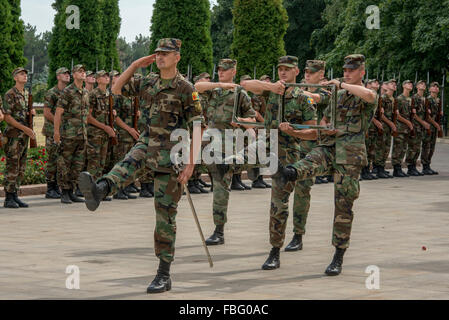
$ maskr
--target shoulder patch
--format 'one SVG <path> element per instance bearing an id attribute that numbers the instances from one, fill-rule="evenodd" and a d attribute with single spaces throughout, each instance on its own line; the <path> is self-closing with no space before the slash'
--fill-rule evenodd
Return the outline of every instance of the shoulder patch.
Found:
<path id="1" fill-rule="evenodd" d="M 193 93 L 192 91 L 192 99 L 193 101 L 197 101 L 199 100 L 199 96 L 198 92 L 194 91 Z"/>
<path id="2" fill-rule="evenodd" d="M 312 98 L 308 97 L 307 99 L 307 103 L 310 104 L 315 104 L 314 100 Z"/>

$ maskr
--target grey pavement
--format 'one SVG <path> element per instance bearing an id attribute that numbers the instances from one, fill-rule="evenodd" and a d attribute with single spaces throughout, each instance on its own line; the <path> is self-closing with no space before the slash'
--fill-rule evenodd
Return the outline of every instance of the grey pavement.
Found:
<path id="1" fill-rule="evenodd" d="M 221 299 L 243 300 L 252 299 L 449 299 L 449 144 L 437 144 L 437 150 L 432 167 L 440 172 L 439 176 L 361 182 L 361 196 L 356 202 L 351 245 L 345 256 L 342 275 L 328 278 L 323 272 L 332 258 L 331 236 L 333 213 L 333 185 L 315 185 L 312 190 L 312 200 L 303 250 L 291 253 L 281 251 L 281 268 L 273 271 L 262 271 L 261 267 L 269 252 L 268 230 L 270 189 L 231 192 L 228 220 L 225 230 L 226 245 L 209 248 L 215 265 L 209 268 L 186 197 L 178 204 L 176 257 L 172 267 L 173 289 L 169 292 L 156 295 L 146 295 L 145 289 L 154 276 L 158 263 L 153 250 L 153 233 L 155 222 L 153 198 L 102 203 L 98 211 L 92 214 L 81 204 L 63 205 L 58 201 L 47 200 L 40 196 L 25 197 L 31 208 L 15 210 L 0 208 L 0 299 L 192 299 L 196 300 Z M 212 194 L 192 196 L 206 237 L 210 235 L 214 228 L 211 214 Z M 368 289 L 365 284 L 370 274 L 365 272 L 368 266 L 378 266 L 380 289 Z M 73 265 L 79 268 L 80 289 L 66 289 L 66 281 L 74 273 L 66 273 L 67 267 Z M 292 217 L 288 218 L 286 245 L 292 236 Z"/>

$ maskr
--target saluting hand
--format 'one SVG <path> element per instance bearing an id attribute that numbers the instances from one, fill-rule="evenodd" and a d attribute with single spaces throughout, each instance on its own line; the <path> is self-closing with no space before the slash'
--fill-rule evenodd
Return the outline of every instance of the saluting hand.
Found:
<path id="1" fill-rule="evenodd" d="M 153 55 L 146 56 L 139 59 L 133 62 L 134 65 L 138 68 L 145 68 L 155 62 L 156 58 L 156 54 L 151 54 Z"/>

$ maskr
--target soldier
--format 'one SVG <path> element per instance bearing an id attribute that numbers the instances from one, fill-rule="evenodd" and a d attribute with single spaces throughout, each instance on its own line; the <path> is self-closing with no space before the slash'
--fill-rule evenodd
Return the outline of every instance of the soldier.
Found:
<path id="1" fill-rule="evenodd" d="M 285 94 L 285 113 L 287 122 L 283 123 L 278 119 L 279 97 L 285 93 L 285 83 L 294 83 L 300 71 L 298 67 L 298 58 L 293 56 L 284 56 L 279 58 L 277 67 L 278 71 L 279 81 L 273 84 L 259 81 L 247 81 L 243 87 L 257 94 L 262 94 L 267 100 L 267 106 L 265 114 L 265 123 L 268 129 L 280 129 L 281 131 L 278 136 L 278 153 L 279 161 L 284 165 L 298 161 L 303 157 L 311 145 L 304 143 L 306 141 L 313 141 L 317 139 L 317 133 L 316 129 L 300 130 L 293 129 L 288 122 L 309 125 L 316 125 L 316 103 L 299 88 L 288 88 Z M 305 225 L 310 204 L 310 191 L 313 184 L 312 178 L 295 183 L 291 183 L 285 188 L 273 181 L 271 192 L 271 198 L 269 231 L 272 248 L 266 261 L 261 268 L 265 270 L 272 270 L 280 267 L 280 248 L 283 246 L 288 215 L 288 207 L 290 194 L 294 192 L 293 218 L 294 222 L 294 236 L 286 251 L 302 250 L 302 236 L 305 231 Z M 314 77 L 318 78 L 319 72 L 324 69 L 324 62 L 311 61 L 306 64 L 309 71 L 315 74 L 307 76 L 310 82 L 316 81 Z M 318 91 L 312 95 L 319 95 L 318 100 L 324 104 L 329 95 Z"/>
<path id="2" fill-rule="evenodd" d="M 440 99 L 438 98 L 439 88 L 439 82 L 431 82 L 429 89 L 430 94 L 427 98 L 427 103 L 429 104 L 429 108 L 426 112 L 427 114 L 426 118 L 428 122 L 432 124 L 431 129 L 431 135 L 424 135 L 422 145 L 421 160 L 423 167 L 422 173 L 426 175 L 433 175 L 438 173 L 430 168 L 431 160 L 435 150 L 436 141 L 438 133 L 441 129 L 439 124 L 436 122 L 438 113 L 442 112 L 440 110 Z"/>
<path id="3" fill-rule="evenodd" d="M 196 84 L 196 88 L 200 94 L 205 93 L 209 102 L 207 111 L 208 127 L 220 130 L 222 134 L 222 150 L 224 150 L 226 143 L 233 144 L 233 138 L 232 140 L 225 136 L 225 129 L 232 129 L 238 127 L 232 120 L 233 111 L 235 96 L 235 89 L 238 85 L 233 82 L 236 72 L 237 61 L 230 59 L 221 59 L 218 65 L 218 69 L 219 83 L 208 82 L 201 82 Z M 224 226 L 227 221 L 227 213 L 229 198 L 229 187 L 232 177 L 237 166 L 231 165 L 225 173 L 219 172 L 216 165 L 209 165 L 208 168 L 212 175 L 213 179 L 213 215 L 214 223 L 216 227 L 214 233 L 206 241 L 206 245 L 215 245 L 224 244 Z M 243 121 L 255 121 L 255 112 L 252 108 L 251 101 L 247 93 L 242 90 L 239 103 L 241 112 L 240 116 L 244 118 Z M 214 155 L 216 159 L 223 159 L 222 152 Z"/>
<path id="4" fill-rule="evenodd" d="M 377 175 L 372 174 L 370 170 L 372 164 L 374 166 L 375 155 L 376 147 L 378 136 L 378 129 L 383 127 L 382 123 L 374 117 L 371 122 L 368 130 L 368 134 L 365 140 L 366 144 L 367 156 L 368 164 L 362 169 L 361 178 L 364 180 L 376 180 L 378 179 Z M 380 85 L 378 79 L 372 79 L 367 82 L 367 88 L 373 91 L 377 94 Z"/>
<path id="5" fill-rule="evenodd" d="M 89 92 L 93 90 L 95 86 L 96 82 L 96 74 L 92 71 L 86 71 L 85 89 Z"/>
<path id="6" fill-rule="evenodd" d="M 171 148 L 176 145 L 178 141 L 170 141 L 170 134 L 177 129 L 190 129 L 194 121 L 200 122 L 203 129 L 204 122 L 201 105 L 191 83 L 181 76 L 177 68 L 180 57 L 181 40 L 175 39 L 161 39 L 158 43 L 156 53 L 133 62 L 129 68 L 120 76 L 112 90 L 114 94 L 120 94 L 123 87 L 130 79 L 138 68 L 144 68 L 156 61 L 160 74 L 151 73 L 143 79 L 135 81 L 132 85 L 131 94 L 140 98 L 143 106 L 151 105 L 150 115 L 146 120 L 148 125 L 133 148 L 129 151 L 124 160 L 117 163 L 111 171 L 95 182 L 87 171 L 80 174 L 80 187 L 86 198 L 86 206 L 92 211 L 98 207 L 102 198 L 115 192 L 134 179 L 134 175 L 148 164 L 154 172 L 155 178 L 155 195 L 156 227 L 154 235 L 155 252 L 160 261 L 158 271 L 156 276 L 147 289 L 147 293 L 160 293 L 171 289 L 170 266 L 174 258 L 175 247 L 177 206 L 182 194 L 183 187 L 193 173 L 195 158 L 192 147 L 190 153 L 189 162 L 181 173 L 177 173 L 170 159 Z M 201 136 L 203 130 L 195 126 L 193 137 Z"/>
<path id="7" fill-rule="evenodd" d="M 334 173 L 334 190 L 335 206 L 333 236 L 332 242 L 336 250 L 333 260 L 324 272 L 331 277 L 341 273 L 344 254 L 349 245 L 353 215 L 352 209 L 354 201 L 358 198 L 360 189 L 359 182 L 359 177 L 362 167 L 367 165 L 365 142 L 365 136 L 369 125 L 369 121 L 375 112 L 377 99 L 376 93 L 362 86 L 362 80 L 365 74 L 365 56 L 358 54 L 353 54 L 345 57 L 344 72 L 345 83 L 336 79 L 329 81 L 328 84 L 334 84 L 340 89 L 337 96 L 338 100 L 336 119 L 336 130 L 330 131 L 320 130 L 320 145 L 312 150 L 304 159 L 286 167 L 281 166 L 273 178 L 281 187 L 290 181 L 309 179 L 315 176 L 329 171 Z M 331 111 L 328 107 L 320 124 L 329 123 Z"/>
<path id="8" fill-rule="evenodd" d="M 75 202 L 85 202 L 73 193 L 77 185 L 77 179 L 85 163 L 85 154 L 87 139 L 87 118 L 89 111 L 89 102 L 88 91 L 82 87 L 86 77 L 85 68 L 82 64 L 73 66 L 72 72 L 73 78 L 73 83 L 67 86 L 62 92 L 57 102 L 54 120 L 54 143 L 59 144 L 58 153 L 59 153 L 57 170 L 58 176 L 58 183 L 62 190 L 61 202 L 68 204 Z"/>
<path id="9" fill-rule="evenodd" d="M 17 193 L 23 180 L 26 167 L 27 157 L 27 151 L 29 138 L 34 139 L 36 138 L 34 131 L 28 127 L 27 121 L 28 109 L 27 103 L 28 99 L 28 94 L 24 89 L 28 79 L 27 77 L 28 73 L 26 69 L 19 67 L 13 71 L 12 76 L 15 82 L 15 86 L 6 92 L 4 99 L 4 103 L 1 109 L 7 124 L 4 136 L 6 141 L 4 144 L 6 163 L 4 175 L 4 182 L 5 198 L 4 207 L 9 208 L 26 208 L 30 206 L 19 199 Z M 31 115 L 35 115 L 34 108 Z"/>
<path id="10" fill-rule="evenodd" d="M 402 171 L 402 163 L 405 155 L 407 151 L 407 144 L 408 138 L 411 133 L 413 126 L 410 120 L 411 102 L 411 98 L 410 93 L 413 89 L 413 83 L 409 80 L 405 80 L 402 84 L 403 90 L 402 94 L 397 97 L 398 103 L 397 115 L 398 123 L 397 127 L 398 131 L 398 135 L 393 138 L 392 160 L 392 164 L 394 169 L 393 176 L 396 177 L 410 177 Z"/>
<path id="11" fill-rule="evenodd" d="M 53 130 L 54 116 L 58 99 L 64 89 L 70 83 L 70 72 L 67 68 L 63 67 L 56 70 L 57 85 L 48 91 L 44 99 L 44 124 L 42 133 L 46 138 L 46 150 L 48 155 L 48 159 L 46 169 L 47 191 L 44 197 L 51 199 L 60 199 L 61 195 L 57 181 L 57 170 L 58 148 L 53 139 L 54 132 Z"/>
<path id="12" fill-rule="evenodd" d="M 383 127 L 383 136 L 377 138 L 374 166 L 376 169 L 377 177 L 382 179 L 394 177 L 388 173 L 385 169 L 386 162 L 391 148 L 392 134 L 397 131 L 396 125 L 393 122 L 393 114 L 394 98 L 393 96 L 396 89 L 396 80 L 392 79 L 385 83 L 384 87 L 386 92 L 381 97 L 383 110 L 381 110 L 381 118 L 384 124 Z"/>
<path id="13" fill-rule="evenodd" d="M 412 98 L 412 123 L 414 128 L 415 134 L 414 136 L 409 135 L 408 144 L 408 148 L 406 158 L 406 162 L 408 166 L 407 174 L 411 176 L 420 176 L 425 175 L 417 170 L 416 165 L 420 154 L 423 135 L 425 134 L 424 130 L 430 130 L 430 125 L 424 120 L 426 115 L 425 106 L 425 101 L 424 94 L 426 89 L 426 85 L 425 81 L 421 80 L 416 84 L 417 92 Z"/>

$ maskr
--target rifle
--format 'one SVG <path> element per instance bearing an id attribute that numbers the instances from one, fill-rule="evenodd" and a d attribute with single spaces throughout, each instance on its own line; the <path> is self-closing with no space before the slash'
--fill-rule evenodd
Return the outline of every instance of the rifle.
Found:
<path id="1" fill-rule="evenodd" d="M 436 128 L 437 130 L 438 128 L 438 137 L 443 137 L 443 133 L 438 121 L 438 117 L 437 115 L 436 121 L 432 119 L 432 110 L 430 106 L 430 102 L 429 99 L 426 99 L 426 121 Z M 439 106 L 438 110 L 440 110 L 441 102 L 441 100 Z M 438 115 L 440 115 L 439 111 L 437 111 L 438 113 Z M 428 130 L 428 134 L 430 131 L 431 130 Z"/>
<path id="2" fill-rule="evenodd" d="M 32 113 L 33 109 L 33 103 L 32 88 L 34 69 L 34 55 L 32 58 L 32 70 L 30 74 L 30 83 L 28 91 L 29 95 L 28 96 L 28 114 L 27 118 L 28 126 L 32 131 L 33 129 L 33 117 Z M 31 139 L 30 137 L 30 148 L 35 148 L 37 147 L 37 143 L 36 139 Z"/>
<path id="3" fill-rule="evenodd" d="M 442 104 L 442 98 L 441 98 L 439 103 L 438 110 L 436 118 L 436 123 L 440 126 L 440 130 L 438 132 L 438 137 L 441 138 L 443 137 L 443 131 L 441 121 L 441 113 L 443 109 Z"/>
<path id="4" fill-rule="evenodd" d="M 112 73 L 114 69 L 113 66 L 113 60 L 112 60 L 110 76 L 109 96 L 109 112 L 108 119 L 109 124 L 114 131 L 115 133 L 114 125 L 113 106 L 113 100 L 112 87 L 113 75 Z M 115 137 L 110 137 L 110 144 L 113 146 L 118 145 L 118 143 L 117 132 Z"/>
<path id="5" fill-rule="evenodd" d="M 382 99 L 383 98 L 379 97 L 378 102 L 378 107 L 376 113 L 376 119 L 380 122 L 382 123 L 381 118 L 381 109 L 383 108 L 382 103 Z M 383 128 L 380 128 L 376 126 L 377 130 L 378 136 L 382 136 L 383 134 Z"/>
<path id="6" fill-rule="evenodd" d="M 415 105 L 415 101 L 413 97 L 411 97 L 411 101 L 410 114 L 410 120 L 412 123 L 413 124 L 414 115 Z M 410 136 L 412 137 L 415 137 L 416 133 L 415 132 L 414 126 L 410 132 Z"/>
<path id="7" fill-rule="evenodd" d="M 432 124 L 432 120 L 433 121 L 430 116 L 431 114 L 430 102 L 429 99 L 425 98 L 425 112 L 426 114 L 425 121 L 429 123 L 430 124 Z M 431 129 L 429 128 L 430 129 L 426 129 L 426 132 L 430 137 L 431 133 Z"/>
<path id="8" fill-rule="evenodd" d="M 138 130 L 138 112 L 140 108 L 140 102 L 138 97 L 134 97 L 133 101 L 134 106 L 133 121 L 133 127 L 137 132 Z"/>
<path id="9" fill-rule="evenodd" d="M 397 119 L 398 105 L 398 101 L 395 97 L 393 107 L 393 122 L 396 127 L 397 125 Z"/>

